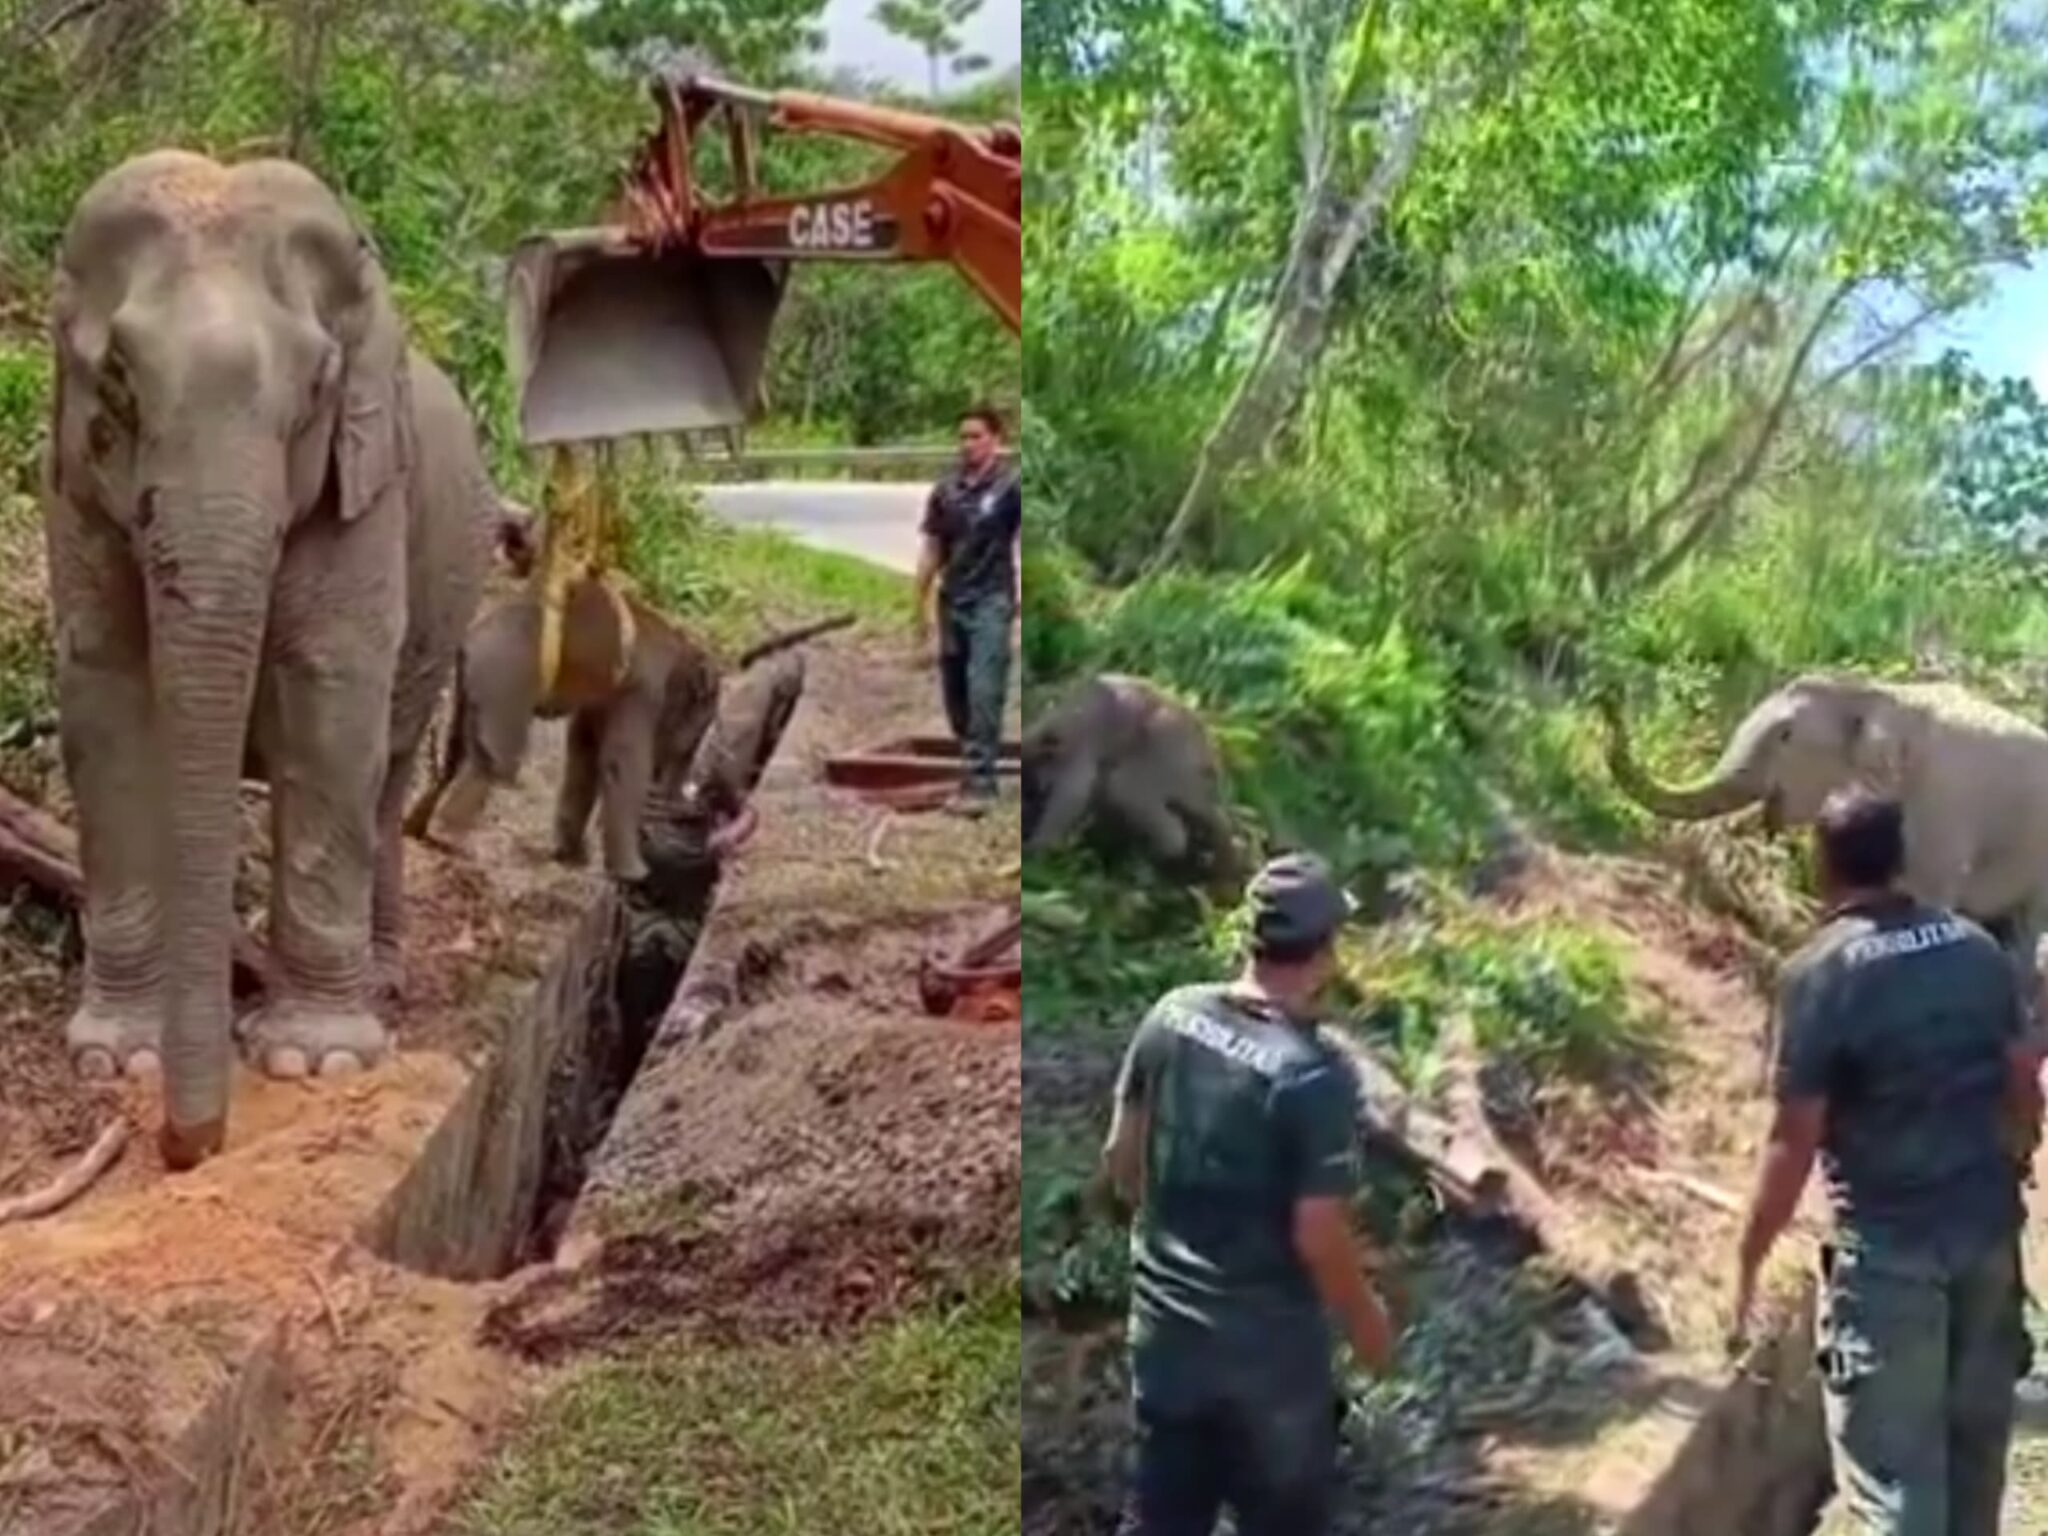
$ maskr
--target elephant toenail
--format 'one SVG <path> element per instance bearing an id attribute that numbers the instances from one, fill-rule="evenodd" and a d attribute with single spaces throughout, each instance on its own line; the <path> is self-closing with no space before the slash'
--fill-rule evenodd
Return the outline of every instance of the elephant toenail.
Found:
<path id="1" fill-rule="evenodd" d="M 326 1053 L 321 1060 L 320 1075 L 324 1077 L 339 1077 L 361 1074 L 365 1069 L 365 1064 L 355 1052 L 338 1050 Z"/>
<path id="2" fill-rule="evenodd" d="M 278 1047 L 268 1054 L 266 1065 L 269 1075 L 282 1079 L 303 1079 L 309 1075 L 309 1067 L 305 1052 L 295 1047 Z"/>
<path id="3" fill-rule="evenodd" d="M 79 1077 L 86 1080 L 109 1080 L 117 1075 L 116 1063 L 112 1054 L 107 1050 L 95 1047 L 82 1050 L 75 1057 L 75 1069 Z"/>
<path id="4" fill-rule="evenodd" d="M 161 1075 L 161 1061 L 157 1052 L 149 1049 L 141 1049 L 132 1054 L 127 1061 L 125 1070 L 128 1077 L 137 1080 L 148 1080 Z"/>

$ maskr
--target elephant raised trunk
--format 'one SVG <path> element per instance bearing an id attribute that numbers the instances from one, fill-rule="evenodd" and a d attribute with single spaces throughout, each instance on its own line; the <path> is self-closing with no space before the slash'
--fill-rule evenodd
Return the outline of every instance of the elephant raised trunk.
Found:
<path id="1" fill-rule="evenodd" d="M 166 494 L 146 500 L 147 521 L 137 532 L 151 631 L 151 685 L 158 701 L 158 745 L 164 757 L 164 866 L 170 875 L 163 910 L 167 992 L 163 1035 L 166 1109 L 162 1152 L 171 1168 L 191 1167 L 219 1149 L 224 1139 L 231 1058 L 228 984 L 234 923 L 233 887 L 239 838 L 237 790 L 284 521 L 282 505 L 255 494 L 210 491 Z"/>
<path id="2" fill-rule="evenodd" d="M 1752 717 L 1733 736 L 1707 779 L 1693 786 L 1671 787 L 1656 783 L 1635 760 L 1624 716 L 1614 699 L 1602 697 L 1597 705 L 1607 729 L 1607 764 L 1619 789 L 1652 813 L 1672 819 L 1703 820 L 1730 814 L 1764 799 L 1761 752 L 1767 734 L 1776 722 Z"/>

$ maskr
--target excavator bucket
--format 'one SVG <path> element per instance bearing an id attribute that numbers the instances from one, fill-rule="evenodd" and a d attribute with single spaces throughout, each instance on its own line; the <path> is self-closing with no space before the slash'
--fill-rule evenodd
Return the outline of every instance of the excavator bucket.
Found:
<path id="1" fill-rule="evenodd" d="M 514 251 L 508 276 L 510 362 L 519 392 L 520 429 L 525 442 L 533 446 L 653 434 L 738 431 L 755 415 L 772 326 L 785 292 L 787 262 L 750 258 L 707 258 L 685 250 L 653 251 L 632 241 L 622 228 L 603 228 L 531 236 Z"/>

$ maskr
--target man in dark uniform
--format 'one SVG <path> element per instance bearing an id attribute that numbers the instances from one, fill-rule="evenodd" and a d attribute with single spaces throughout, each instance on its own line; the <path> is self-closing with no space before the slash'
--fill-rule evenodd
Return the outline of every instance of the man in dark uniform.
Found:
<path id="1" fill-rule="evenodd" d="M 1393 1350 L 1390 1324 L 1368 1280 L 1364 1250 L 1352 1230 L 1350 1203 L 1358 1176 L 1355 1079 L 1344 1056 L 1317 1034 L 1314 1001 L 1335 970 L 1335 939 L 1354 906 L 1319 859 L 1295 854 L 1269 863 L 1249 886 L 1253 923 L 1250 961 L 1235 983 L 1178 988 L 1156 1004 L 1137 1032 L 1124 1061 L 1104 1163 L 1109 1183 L 1134 1206 L 1130 1335 L 1138 1444 L 1135 1484 L 1123 1527 L 1126 1536 L 1210 1536 L 1224 1507 L 1233 1509 L 1241 1536 L 1319 1536 L 1331 1516 L 1338 1420 L 1328 1313 L 1341 1325 L 1360 1364 L 1383 1371 Z"/>
<path id="2" fill-rule="evenodd" d="M 1780 984 L 1776 1111 L 1739 1257 L 1735 1343 L 1746 1340 L 1759 1268 L 1794 1212 L 1817 1151 L 1821 1157 L 1836 1229 L 1823 1250 L 1817 1341 L 1837 1487 L 1846 1512 L 1863 1536 L 1993 1536 L 1997 1532 L 2017 1382 L 2028 1370 L 2019 1237 L 2024 1215 L 2020 1183 L 2040 1131 L 2042 1044 L 2023 1009 L 2018 970 L 1991 937 L 1966 918 L 1916 902 L 1898 887 L 1905 846 L 1900 806 L 1863 790 L 1844 790 L 1824 805 L 1815 832 L 1827 924 L 1787 965 Z"/>
<path id="3" fill-rule="evenodd" d="M 952 733 L 964 748 L 969 773 L 956 809 L 981 815 L 996 801 L 1003 717 L 1014 631 L 1021 608 L 1020 580 L 1021 492 L 1016 476 L 1002 461 L 1003 418 L 991 407 L 977 406 L 960 418 L 960 463 L 931 493 L 922 526 L 923 548 L 916 580 L 916 620 L 921 644 L 929 645 L 932 623 L 932 591 L 938 585 L 940 671 L 945 708 Z"/>

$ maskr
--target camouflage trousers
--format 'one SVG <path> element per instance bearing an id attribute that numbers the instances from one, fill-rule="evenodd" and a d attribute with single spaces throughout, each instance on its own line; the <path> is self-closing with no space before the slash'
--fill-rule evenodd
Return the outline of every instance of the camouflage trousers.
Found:
<path id="1" fill-rule="evenodd" d="M 998 593 L 973 598 L 941 600 L 940 672 L 946 712 L 952 734 L 962 744 L 968 767 L 968 793 L 992 799 L 997 794 L 1003 712 L 1007 697 L 1010 663 L 1010 630 L 1013 608 L 1009 593 Z"/>
<path id="2" fill-rule="evenodd" d="M 1838 1500 L 1823 1530 L 1845 1536 L 1997 1536 L 2017 1384 L 2031 1366 L 2017 1237 L 1959 1265 L 1930 1258 L 1824 1248 L 1816 1337 Z"/>

